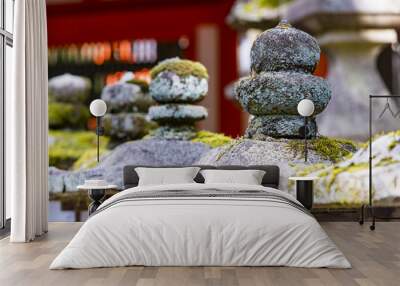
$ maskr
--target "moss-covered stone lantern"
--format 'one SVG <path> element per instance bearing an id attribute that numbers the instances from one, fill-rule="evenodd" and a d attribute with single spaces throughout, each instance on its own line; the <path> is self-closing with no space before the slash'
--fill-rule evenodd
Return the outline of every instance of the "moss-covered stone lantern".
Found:
<path id="1" fill-rule="evenodd" d="M 176 58 L 172 58 L 161 62 L 151 70 L 151 74 L 152 80 L 150 84 L 150 93 L 152 97 L 160 105 L 149 108 L 149 115 L 150 119 L 155 121 L 161 126 L 153 132 L 151 136 L 166 139 L 187 140 L 192 138 L 196 135 L 195 127 L 195 123 L 207 117 L 207 110 L 203 106 L 193 105 L 205 97 L 208 91 L 208 74 L 206 68 L 200 63 Z"/>
<path id="2" fill-rule="evenodd" d="M 312 75 L 320 56 L 320 49 L 315 39 L 307 33 L 294 28 L 285 21 L 281 21 L 279 25 L 260 34 L 255 41 L 251 50 L 251 75 L 240 80 L 235 86 L 235 95 L 245 110 L 252 115 L 245 136 L 250 138 L 263 140 L 266 136 L 277 138 L 303 138 L 302 129 L 305 120 L 297 113 L 297 105 L 303 99 L 310 99 L 315 104 L 315 111 L 308 124 L 308 137 L 315 137 L 317 133 L 317 126 L 315 120 L 315 116 L 323 111 L 329 103 L 331 96 L 331 91 L 326 81 L 322 78 Z"/>

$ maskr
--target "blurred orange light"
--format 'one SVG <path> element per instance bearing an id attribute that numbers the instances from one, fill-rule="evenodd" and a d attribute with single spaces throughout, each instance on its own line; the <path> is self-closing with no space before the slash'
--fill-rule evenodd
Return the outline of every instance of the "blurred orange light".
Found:
<path id="1" fill-rule="evenodd" d="M 150 70 L 148 69 L 143 69 L 139 71 L 137 71 L 133 74 L 135 74 L 135 78 L 146 81 L 146 82 L 150 83 L 151 78 L 150 75 Z"/>
<path id="2" fill-rule="evenodd" d="M 131 42 L 127 40 L 125 40 L 120 42 L 120 50 L 119 55 L 120 53 L 120 59 L 121 61 L 125 61 L 129 62 L 133 61 L 132 57 Z"/>

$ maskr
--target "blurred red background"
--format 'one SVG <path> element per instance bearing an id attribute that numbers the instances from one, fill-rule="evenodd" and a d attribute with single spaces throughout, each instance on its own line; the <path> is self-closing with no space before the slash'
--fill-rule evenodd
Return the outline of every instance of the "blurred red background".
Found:
<path id="1" fill-rule="evenodd" d="M 247 125 L 247 116 L 235 103 L 224 96 L 224 90 L 227 86 L 238 78 L 237 65 L 237 55 L 238 33 L 226 24 L 226 19 L 234 0 L 171 0 L 167 1 L 159 0 L 115 0 L 111 1 L 93 0 L 48 0 L 47 10 L 48 22 L 48 46 L 57 46 L 69 44 L 81 44 L 87 42 L 114 41 L 129 39 L 141 39 L 152 38 L 158 41 L 178 41 L 182 39 L 188 40 L 189 45 L 184 51 L 183 57 L 203 62 L 209 70 L 210 76 L 210 91 L 203 105 L 209 109 L 209 118 L 200 126 L 211 131 L 221 132 L 234 137 L 241 135 Z M 326 75 L 326 61 L 324 57 L 316 72 L 320 75 Z"/>
<path id="2" fill-rule="evenodd" d="M 217 51 L 209 51 L 215 53 L 217 61 L 212 68 L 216 70 L 218 78 L 213 81 L 217 83 L 217 93 L 218 99 L 212 101 L 217 105 L 215 110 L 209 110 L 213 121 L 209 125 L 213 131 L 219 131 L 232 136 L 241 134 L 240 109 L 224 97 L 224 87 L 237 78 L 236 54 L 237 40 L 237 33 L 226 25 L 225 19 L 234 0 L 216 0 L 190 1 L 174 0 L 166 1 L 154 0 L 102 1 L 91 0 L 85 1 L 49 1 L 47 9 L 48 21 L 48 40 L 49 46 L 76 43 L 142 38 L 154 38 L 159 41 L 176 41 L 183 37 L 189 39 L 189 45 L 184 54 L 187 59 L 199 60 L 199 54 L 205 52 L 198 50 L 207 47 L 207 43 L 197 43 L 208 39 L 198 35 L 204 27 L 210 27 L 217 37 L 211 45 L 218 47 Z"/>

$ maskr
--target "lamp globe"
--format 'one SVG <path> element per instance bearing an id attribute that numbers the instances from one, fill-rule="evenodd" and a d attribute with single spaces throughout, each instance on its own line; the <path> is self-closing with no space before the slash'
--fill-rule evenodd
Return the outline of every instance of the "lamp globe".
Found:
<path id="1" fill-rule="evenodd" d="M 314 112 L 315 108 L 313 101 L 312 101 L 308 99 L 302 99 L 298 104 L 297 109 L 298 113 L 302 116 L 307 117 L 311 116 Z"/>
<path id="2" fill-rule="evenodd" d="M 97 100 L 93 100 L 90 105 L 90 111 L 92 115 L 96 117 L 100 117 L 104 116 L 107 110 L 107 106 L 105 102 L 104 101 L 100 99 L 95 99 Z"/>

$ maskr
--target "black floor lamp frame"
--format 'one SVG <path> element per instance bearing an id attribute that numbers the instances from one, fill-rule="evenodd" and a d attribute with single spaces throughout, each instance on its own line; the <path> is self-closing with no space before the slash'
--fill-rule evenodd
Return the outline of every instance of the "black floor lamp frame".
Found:
<path id="1" fill-rule="evenodd" d="M 388 100 L 391 98 L 396 98 L 400 99 L 400 95 L 370 95 L 369 98 L 369 200 L 368 204 L 363 204 L 361 207 L 360 214 L 361 214 L 359 222 L 362 225 L 364 222 L 366 217 L 365 213 L 369 214 L 372 220 L 370 227 L 371 230 L 375 230 L 375 226 L 376 218 L 383 219 L 390 219 L 388 218 L 378 217 L 375 214 L 372 197 L 372 172 L 373 168 L 372 163 L 373 156 L 372 147 L 372 104 L 374 99 L 384 99 Z M 391 219 L 400 219 L 398 218 L 390 218 Z"/>
<path id="2" fill-rule="evenodd" d="M 97 144 L 97 162 L 101 161 L 100 160 L 100 150 L 99 152 L 100 144 L 100 136 L 103 136 L 104 134 L 104 128 L 102 126 L 101 117 L 96 117 L 96 126 Z"/>

